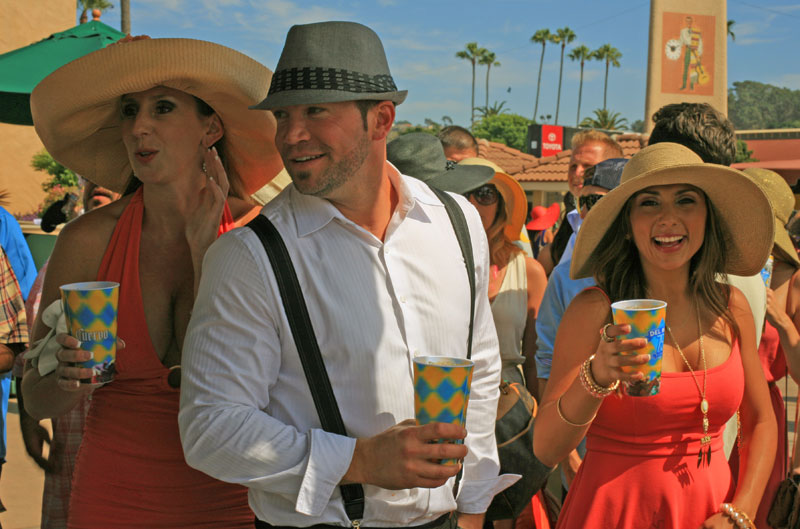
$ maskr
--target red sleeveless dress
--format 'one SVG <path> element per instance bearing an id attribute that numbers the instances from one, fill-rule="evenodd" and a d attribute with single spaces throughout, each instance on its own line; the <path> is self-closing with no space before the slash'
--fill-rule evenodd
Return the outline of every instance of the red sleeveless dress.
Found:
<path id="1" fill-rule="evenodd" d="M 733 345 L 730 357 L 722 364 L 707 371 L 707 387 L 712 455 L 710 465 L 697 467 L 702 431 L 702 413 L 699 406 L 700 395 L 690 372 L 664 373 L 659 394 L 649 397 L 610 396 L 605 399 L 587 433 L 587 452 L 568 494 L 558 521 L 557 529 L 684 529 L 698 527 L 712 514 L 719 511 L 719 504 L 731 500 L 735 486 L 724 452 L 722 434 L 725 423 L 738 409 L 744 393 L 744 376 L 738 341 Z M 703 374 L 694 372 L 701 387 Z"/>
<path id="2" fill-rule="evenodd" d="M 778 429 L 776 458 L 757 512 L 753 520 L 759 529 L 772 529 L 766 520 L 781 481 L 786 477 L 787 471 L 786 444 L 786 420 L 783 396 L 776 382 L 788 374 L 785 355 L 781 346 L 778 331 L 770 323 L 766 322 L 758 350 L 758 354 L 768 385 L 772 407 L 777 421 Z M 738 451 L 735 446 L 730 459 L 733 476 L 737 477 L 739 460 Z"/>
<path id="3" fill-rule="evenodd" d="M 97 279 L 120 282 L 119 335 L 127 343 L 117 356 L 115 381 L 94 391 L 74 475 L 68 525 L 69 529 L 154 528 L 252 528 L 254 516 L 248 505 L 246 487 L 220 482 L 188 466 L 184 460 L 177 423 L 179 390 L 167 385 L 168 370 L 158 358 L 147 331 L 139 281 L 139 250 L 143 213 L 142 190 L 138 189 L 118 221 L 102 262 Z M 232 218 L 227 207 L 221 230 L 232 228 Z"/>

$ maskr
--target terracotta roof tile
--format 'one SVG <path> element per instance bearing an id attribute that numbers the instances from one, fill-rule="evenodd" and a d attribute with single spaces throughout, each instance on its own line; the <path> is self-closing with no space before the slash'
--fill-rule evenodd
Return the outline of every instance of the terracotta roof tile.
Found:
<path id="1" fill-rule="evenodd" d="M 478 139 L 479 156 L 493 161 L 521 182 L 566 182 L 571 149 L 564 150 L 554 155 L 538 159 L 533 156 L 499 143 L 489 141 L 485 139 Z M 644 147 L 647 143 L 648 136 L 638 133 L 624 133 L 613 136 L 623 149 L 624 156 L 629 158 Z"/>

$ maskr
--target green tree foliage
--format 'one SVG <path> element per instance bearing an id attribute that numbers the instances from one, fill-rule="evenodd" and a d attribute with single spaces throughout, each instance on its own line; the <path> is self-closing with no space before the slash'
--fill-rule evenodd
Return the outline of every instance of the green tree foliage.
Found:
<path id="1" fill-rule="evenodd" d="M 475 97 L 475 70 L 477 62 L 481 57 L 487 53 L 487 50 L 478 46 L 476 42 L 471 42 L 466 44 L 465 49 L 456 53 L 455 57 L 466 60 L 471 63 L 472 73 L 471 109 L 471 126 L 474 127 Z"/>
<path id="2" fill-rule="evenodd" d="M 736 152 L 734 163 L 747 162 L 752 162 L 759 161 L 751 157 L 754 151 L 748 149 L 748 147 L 745 141 L 737 139 Z"/>
<path id="3" fill-rule="evenodd" d="M 796 126 L 800 121 L 800 90 L 793 90 L 753 81 L 733 82 L 733 88 L 729 90 L 728 99 L 728 116 L 738 130 L 781 128 L 790 128 Z"/>
<path id="4" fill-rule="evenodd" d="M 42 183 L 42 188 L 46 193 L 55 186 L 72 187 L 79 185 L 78 177 L 74 172 L 57 162 L 47 151 L 43 150 L 32 157 L 31 165 L 35 170 L 44 172 L 51 176 L 51 179 Z"/>
<path id="5" fill-rule="evenodd" d="M 643 120 L 636 120 L 631 124 L 630 129 L 631 131 L 639 133 L 644 133 L 645 131 L 645 124 Z"/>
<path id="6" fill-rule="evenodd" d="M 528 118 L 517 114 L 510 114 L 502 113 L 485 117 L 476 123 L 473 132 L 474 135 L 479 138 L 484 138 L 490 141 L 498 142 L 519 150 L 523 150 L 528 127 L 531 122 Z"/>
<path id="7" fill-rule="evenodd" d="M 561 92 L 564 56 L 566 44 L 571 43 L 576 38 L 576 34 L 568 27 L 566 27 L 557 29 L 555 43 L 561 44 L 559 79 L 557 97 L 557 104 L 555 116 L 555 124 L 558 124 L 559 120 L 558 120 L 560 104 L 560 96 Z"/>
<path id="8" fill-rule="evenodd" d="M 481 118 L 507 113 L 510 111 L 505 107 L 506 101 L 499 102 L 495 101 L 491 106 L 477 107 L 476 110 Z"/>
<path id="9" fill-rule="evenodd" d="M 594 111 L 595 117 L 587 117 L 578 125 L 581 127 L 595 128 L 609 130 L 623 130 L 627 128 L 627 119 L 620 116 L 620 114 L 616 112 L 612 112 L 606 109 L 597 109 Z"/>
<path id="10" fill-rule="evenodd" d="M 549 30 L 545 28 L 537 30 L 530 40 L 535 44 L 541 44 L 542 46 L 538 76 L 534 113 L 534 120 L 538 112 L 538 105 L 543 65 L 543 61 L 546 43 L 549 41 L 552 42 L 553 36 Z"/>
<path id="11" fill-rule="evenodd" d="M 86 23 L 88 20 L 88 12 L 94 9 L 98 9 L 101 11 L 108 9 L 113 8 L 113 4 L 105 0 L 77 0 L 77 9 L 81 9 L 80 24 Z"/>

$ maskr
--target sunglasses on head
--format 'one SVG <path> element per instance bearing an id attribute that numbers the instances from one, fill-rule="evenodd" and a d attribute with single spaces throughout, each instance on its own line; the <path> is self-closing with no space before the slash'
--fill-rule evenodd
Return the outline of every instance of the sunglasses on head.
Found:
<path id="1" fill-rule="evenodd" d="M 597 201 L 601 199 L 603 195 L 597 194 L 589 194 L 591 195 L 586 195 L 578 198 L 579 205 L 582 209 L 582 207 L 586 207 L 587 211 L 591 209 L 591 207 L 597 203 Z"/>
<path id="2" fill-rule="evenodd" d="M 463 195 L 468 199 L 471 195 L 479 205 L 488 206 L 496 203 L 499 197 L 499 193 L 494 185 L 490 184 L 486 184 L 476 189 L 468 192 Z"/>

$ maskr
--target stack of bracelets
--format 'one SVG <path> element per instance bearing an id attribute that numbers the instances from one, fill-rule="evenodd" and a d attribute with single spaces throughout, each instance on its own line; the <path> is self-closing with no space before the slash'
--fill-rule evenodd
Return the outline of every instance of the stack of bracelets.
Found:
<path id="1" fill-rule="evenodd" d="M 730 503 L 723 503 L 720 507 L 721 511 L 733 521 L 738 528 L 743 529 L 756 529 L 754 524 L 747 514 Z"/>
<path id="2" fill-rule="evenodd" d="M 594 378 L 591 371 L 591 362 L 595 356 L 593 353 L 583 364 L 581 368 L 579 377 L 582 385 L 587 392 L 593 397 L 598 399 L 602 399 L 609 395 L 617 389 L 619 385 L 619 379 L 608 387 L 599 385 Z"/>

